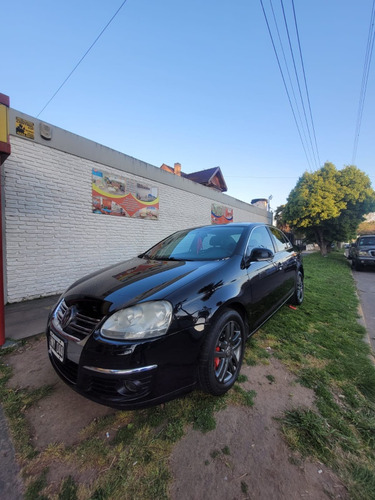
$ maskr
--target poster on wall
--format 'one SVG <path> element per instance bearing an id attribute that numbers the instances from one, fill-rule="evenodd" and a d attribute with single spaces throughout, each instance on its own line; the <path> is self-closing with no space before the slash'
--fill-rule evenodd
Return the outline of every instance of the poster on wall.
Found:
<path id="1" fill-rule="evenodd" d="M 211 223 L 214 224 L 223 224 L 232 223 L 233 221 L 233 209 L 222 205 L 216 204 L 212 204 L 211 207 Z"/>
<path id="2" fill-rule="evenodd" d="M 34 139 L 34 123 L 32 122 L 19 117 L 16 117 L 16 134 L 30 139 Z"/>
<path id="3" fill-rule="evenodd" d="M 92 169 L 92 209 L 93 213 L 153 220 L 157 220 L 159 215 L 159 205 L 158 188 L 150 186 L 142 182 L 104 171 Z"/>

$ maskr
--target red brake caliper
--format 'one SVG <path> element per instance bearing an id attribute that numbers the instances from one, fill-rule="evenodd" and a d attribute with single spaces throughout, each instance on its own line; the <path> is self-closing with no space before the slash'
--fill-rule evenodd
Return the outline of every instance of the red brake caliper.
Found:
<path id="1" fill-rule="evenodd" d="M 214 360 L 214 366 L 215 370 L 218 368 L 220 361 L 218 357 L 215 357 Z M 218 352 L 220 352 L 220 348 L 217 346 L 215 350 Z"/>

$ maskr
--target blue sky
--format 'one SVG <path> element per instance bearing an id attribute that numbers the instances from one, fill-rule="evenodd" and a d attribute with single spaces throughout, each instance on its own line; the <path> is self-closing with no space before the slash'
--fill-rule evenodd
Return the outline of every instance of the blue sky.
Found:
<path id="1" fill-rule="evenodd" d="M 41 115 L 40 119 L 157 166 L 179 162 L 186 173 L 217 166 L 221 168 L 231 196 L 249 202 L 254 198 L 272 196 L 272 209 L 283 203 L 303 172 L 315 169 L 330 160 L 339 169 L 352 162 L 354 137 L 370 18 L 373 0 L 294 0 L 320 162 L 307 161 L 291 111 L 259 0 L 128 0 L 114 20 L 65 85 Z M 0 34 L 2 53 L 0 75 L 0 92 L 10 96 L 11 107 L 36 117 L 119 7 L 123 0 L 88 0 L 56 2 L 38 0 L 21 2 L 4 2 L 0 8 L 2 23 Z M 370 73 L 355 165 L 369 175 L 375 186 L 375 64 L 373 60 Z M 283 38 L 286 42 L 279 0 L 272 0 Z M 291 0 L 283 0 L 289 26 L 293 30 Z M 270 0 L 263 0 L 266 11 L 271 17 Z M 291 35 L 297 58 L 299 53 L 295 38 Z"/>

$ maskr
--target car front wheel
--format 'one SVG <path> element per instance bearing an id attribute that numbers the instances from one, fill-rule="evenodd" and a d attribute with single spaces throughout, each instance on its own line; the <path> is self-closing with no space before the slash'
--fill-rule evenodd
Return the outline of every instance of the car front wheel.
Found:
<path id="1" fill-rule="evenodd" d="M 228 391 L 236 381 L 239 374 L 244 353 L 245 343 L 245 327 L 241 315 L 235 311 L 227 310 L 216 319 L 209 332 L 203 348 L 199 366 L 200 385 L 203 390 L 213 395 L 221 395 Z"/>
<path id="2" fill-rule="evenodd" d="M 358 261 L 357 259 L 353 259 L 352 262 L 352 268 L 353 268 L 357 271 L 361 271 L 362 267 L 362 266 Z"/>

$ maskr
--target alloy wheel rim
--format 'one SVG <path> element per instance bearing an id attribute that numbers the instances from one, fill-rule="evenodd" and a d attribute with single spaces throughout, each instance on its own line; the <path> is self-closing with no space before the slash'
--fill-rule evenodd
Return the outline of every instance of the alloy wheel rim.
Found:
<path id="1" fill-rule="evenodd" d="M 239 325 L 236 321 L 229 321 L 223 328 L 218 338 L 214 353 L 214 369 L 216 380 L 222 384 L 226 384 L 230 382 L 232 378 L 236 376 L 239 367 L 242 347 L 242 340 L 241 329 Z"/>
<path id="2" fill-rule="evenodd" d="M 297 289 L 297 296 L 299 301 L 302 301 L 303 297 L 304 289 L 303 285 L 303 281 L 300 275 L 298 276 Z"/>

